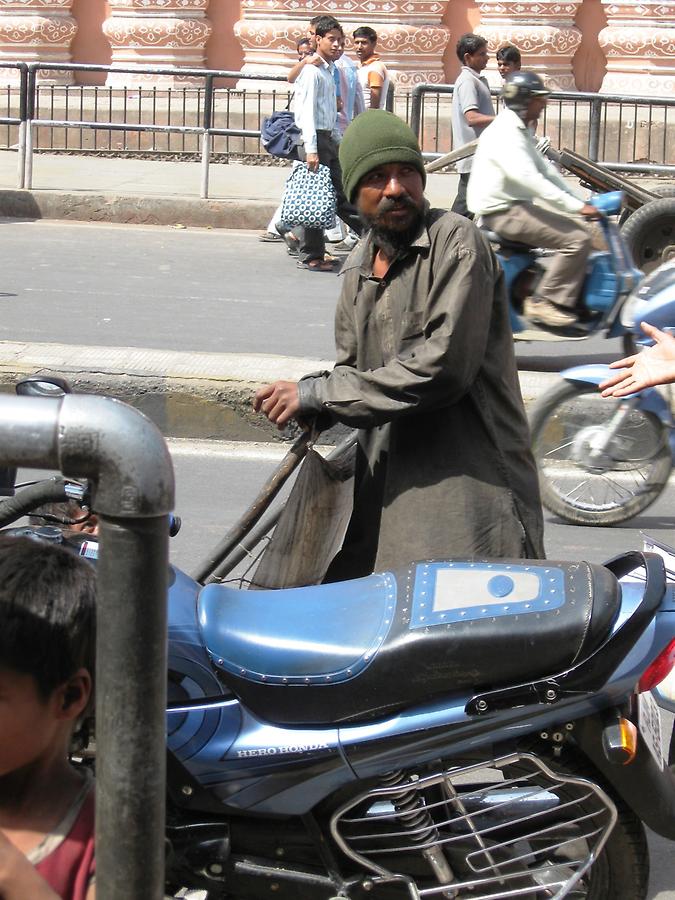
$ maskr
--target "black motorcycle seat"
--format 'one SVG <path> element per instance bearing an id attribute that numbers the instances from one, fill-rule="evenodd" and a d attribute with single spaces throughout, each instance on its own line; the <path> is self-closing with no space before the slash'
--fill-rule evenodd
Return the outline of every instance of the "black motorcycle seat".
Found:
<path id="1" fill-rule="evenodd" d="M 496 232 L 485 226 L 480 226 L 481 231 L 491 243 L 499 246 L 502 250 L 523 253 L 531 253 L 537 248 L 529 244 L 510 240 L 502 237 Z"/>
<path id="2" fill-rule="evenodd" d="M 608 635 L 620 608 L 620 588 L 614 576 L 603 566 L 526 560 L 485 562 L 455 561 L 415 563 L 403 571 L 327 585 L 272 591 L 241 591 L 215 584 L 203 588 L 198 599 L 198 615 L 203 640 L 219 678 L 254 714 L 267 721 L 285 725 L 327 724 L 367 719 L 453 691 L 496 688 L 557 673 L 592 652 Z"/>

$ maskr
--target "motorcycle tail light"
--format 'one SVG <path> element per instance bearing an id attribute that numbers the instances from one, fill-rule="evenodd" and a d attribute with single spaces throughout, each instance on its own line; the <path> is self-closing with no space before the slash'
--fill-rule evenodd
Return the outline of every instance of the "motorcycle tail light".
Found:
<path id="1" fill-rule="evenodd" d="M 637 692 L 640 693 L 651 691 L 666 678 L 675 667 L 675 637 L 647 668 L 641 677 L 638 683 Z"/>

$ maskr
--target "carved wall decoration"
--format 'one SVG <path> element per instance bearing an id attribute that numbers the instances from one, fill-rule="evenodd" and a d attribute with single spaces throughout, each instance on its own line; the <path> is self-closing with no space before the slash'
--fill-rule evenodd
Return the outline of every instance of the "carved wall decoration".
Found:
<path id="1" fill-rule="evenodd" d="M 112 65 L 124 66 L 137 65 L 205 67 L 205 46 L 212 29 L 206 15 L 209 0 L 110 0 L 110 16 L 103 25 L 103 30 L 112 47 Z M 124 73 L 111 72 L 106 83 L 113 86 L 136 83 L 140 81 L 156 84 L 185 83 L 191 79 L 168 76 L 135 76 Z"/>
<path id="2" fill-rule="evenodd" d="M 70 13 L 74 0 L 0 0 L 0 60 L 31 63 L 36 61 L 55 62 L 71 62 L 70 45 L 77 31 L 77 23 Z M 72 77 L 69 72 L 39 72 L 39 81 L 63 84 L 72 83 Z M 18 70 L 0 69 L 0 79 L 2 84 L 15 84 L 19 82 Z"/>
<path id="3" fill-rule="evenodd" d="M 600 90 L 604 93 L 619 93 L 646 96 L 672 96 L 675 89 L 675 6 L 662 0 L 642 0 L 638 2 L 625 2 L 621 0 L 602 0 L 608 23 L 607 27 L 600 32 L 598 40 L 607 58 L 607 71 Z"/>
<path id="4" fill-rule="evenodd" d="M 322 2 L 311 0 L 301 3 L 296 0 L 242 0 L 242 18 L 235 26 L 235 33 L 244 50 L 245 58 L 243 72 L 262 74 L 285 74 L 295 60 L 296 41 L 305 34 L 307 19 L 322 13 L 334 15 L 344 28 L 349 52 L 351 33 L 360 25 L 368 24 L 377 31 L 379 51 L 388 68 L 394 75 L 398 87 L 409 87 L 422 82 L 443 83 L 445 79 L 443 67 L 443 56 L 450 37 L 449 31 L 440 23 L 449 0 L 326 0 Z"/>
<path id="5" fill-rule="evenodd" d="M 574 25 L 574 18 L 582 0 L 483 0 L 479 0 L 482 21 L 476 30 L 489 41 L 489 47 L 492 59 L 485 73 L 491 85 L 500 86 L 501 81 L 493 54 L 502 44 L 511 43 L 519 48 L 523 57 L 523 66 L 536 71 L 544 77 L 548 86 L 555 90 L 568 91 L 576 89 L 572 66 L 572 59 L 581 42 L 582 34 Z"/>

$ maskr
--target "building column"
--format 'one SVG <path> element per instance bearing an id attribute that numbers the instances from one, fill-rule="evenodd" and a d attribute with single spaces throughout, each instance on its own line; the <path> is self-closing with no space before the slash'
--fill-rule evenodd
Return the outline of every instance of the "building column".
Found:
<path id="1" fill-rule="evenodd" d="M 675 10 L 671 0 L 642 0 L 638 2 L 623 0 L 601 0 L 609 24 L 599 33 L 598 40 L 607 57 L 607 71 L 602 83 L 601 92 L 610 93 L 635 94 L 646 98 L 658 96 L 672 97 L 675 90 Z"/>
<path id="2" fill-rule="evenodd" d="M 5 61 L 33 63 L 37 61 L 66 63 L 71 61 L 70 46 L 77 30 L 75 19 L 70 14 L 74 0 L 7 0 L 0 0 L 0 62 Z M 71 72 L 38 72 L 38 81 L 61 84 L 70 84 L 73 80 Z M 0 84 L 15 84 L 19 82 L 18 70 L 0 68 Z"/>
<path id="3" fill-rule="evenodd" d="M 572 59 L 581 42 L 582 34 L 574 25 L 574 18 L 582 0 L 479 0 L 478 4 L 481 14 L 481 22 L 476 30 L 488 40 L 491 58 L 488 68 L 485 73 L 491 86 L 500 86 L 502 82 L 497 70 L 494 54 L 499 47 L 506 43 L 514 44 L 522 53 L 523 67 L 540 73 L 551 90 L 574 91 L 576 87 L 572 67 Z"/>
<path id="4" fill-rule="evenodd" d="M 319 4 L 301 4 L 294 0 L 242 0 L 242 19 L 235 26 L 235 33 L 244 50 L 245 59 L 242 73 L 285 75 L 296 60 L 296 41 L 305 34 L 308 20 L 314 15 L 324 13 L 332 15 L 339 21 L 346 33 L 348 53 L 351 48 L 351 34 L 359 25 L 368 24 L 378 32 L 378 49 L 383 61 L 396 80 L 397 87 L 406 89 L 423 82 L 444 83 L 443 55 L 450 36 L 449 30 L 440 23 L 448 0 L 326 0 Z"/>
<path id="5" fill-rule="evenodd" d="M 197 68 L 205 66 L 205 45 L 212 29 L 206 15 L 209 0 L 109 0 L 110 15 L 103 25 L 103 30 L 112 47 L 112 66 L 180 66 Z M 190 79 L 168 76 L 138 76 L 111 71 L 106 81 L 107 85 L 117 87 L 142 83 L 169 85 L 178 82 L 182 84 L 189 83 Z"/>

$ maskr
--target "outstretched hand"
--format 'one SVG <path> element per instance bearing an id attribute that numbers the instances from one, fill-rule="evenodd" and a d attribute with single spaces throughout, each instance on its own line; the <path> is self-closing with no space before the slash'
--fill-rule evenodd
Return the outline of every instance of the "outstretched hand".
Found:
<path id="1" fill-rule="evenodd" d="M 646 388 L 675 381 L 675 337 L 643 321 L 640 328 L 650 338 L 655 341 L 654 345 L 635 355 L 611 363 L 610 368 L 620 370 L 599 386 L 603 397 L 623 397 Z"/>
<path id="2" fill-rule="evenodd" d="M 297 382 L 277 381 L 258 390 L 252 403 L 256 412 L 261 411 L 272 423 L 276 424 L 279 430 L 283 429 L 290 419 L 295 417 L 299 411 L 299 399 Z"/>

